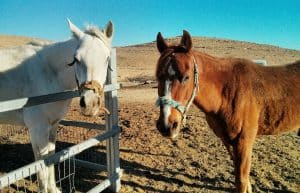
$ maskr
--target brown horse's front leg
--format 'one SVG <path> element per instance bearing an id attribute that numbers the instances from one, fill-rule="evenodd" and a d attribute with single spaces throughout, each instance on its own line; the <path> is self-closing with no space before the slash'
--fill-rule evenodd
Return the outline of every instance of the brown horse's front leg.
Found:
<path id="1" fill-rule="evenodd" d="M 237 193 L 252 193 L 252 191 L 249 174 L 250 174 L 251 159 L 252 153 L 253 144 L 256 137 L 246 136 L 242 134 L 238 137 L 237 142 L 233 145 L 234 153 L 235 176 L 236 189 Z"/>
<path id="2" fill-rule="evenodd" d="M 233 160 L 235 160 L 235 155 L 233 147 L 231 143 L 227 140 L 226 140 L 224 136 L 220 137 L 228 152 L 230 156 L 231 160 L 235 161 Z"/>

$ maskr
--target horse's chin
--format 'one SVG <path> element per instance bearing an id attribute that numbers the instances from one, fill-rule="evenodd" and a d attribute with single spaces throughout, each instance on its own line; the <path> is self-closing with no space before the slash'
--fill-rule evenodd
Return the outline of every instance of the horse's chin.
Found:
<path id="1" fill-rule="evenodd" d="M 164 132 L 160 130 L 159 131 L 162 136 L 168 138 L 172 140 L 175 140 L 178 136 L 180 130 L 178 127 L 178 129 L 166 132 Z"/>
<path id="2" fill-rule="evenodd" d="M 176 130 L 170 133 L 169 137 L 171 140 L 175 140 L 178 136 L 179 132 L 179 129 L 176 129 Z"/>
<path id="3" fill-rule="evenodd" d="M 92 117 L 94 117 L 98 115 L 99 114 L 99 110 L 97 109 L 91 109 L 85 108 L 81 108 L 81 114 L 85 116 Z"/>
<path id="4" fill-rule="evenodd" d="M 156 127 L 161 135 L 164 137 L 168 138 L 172 140 L 176 139 L 180 131 L 180 125 L 182 124 L 177 124 L 177 126 L 173 128 L 169 127 L 169 125 L 166 126 L 161 120 L 158 120 L 156 123 Z"/>
<path id="5" fill-rule="evenodd" d="M 165 133 L 161 133 L 162 136 L 168 139 L 172 140 L 176 140 L 178 136 L 179 132 L 175 133 L 171 133 L 167 134 Z"/>

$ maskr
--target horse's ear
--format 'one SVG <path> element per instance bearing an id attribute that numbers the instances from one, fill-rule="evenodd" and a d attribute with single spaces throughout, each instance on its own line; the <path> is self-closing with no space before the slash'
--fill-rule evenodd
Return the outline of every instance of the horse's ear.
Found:
<path id="1" fill-rule="evenodd" d="M 114 30 L 114 27 L 112 21 L 109 21 L 107 25 L 106 26 L 105 30 L 105 34 L 108 38 L 112 38 Z"/>
<path id="2" fill-rule="evenodd" d="M 156 38 L 157 46 L 157 47 L 160 53 L 161 53 L 168 48 L 168 44 L 167 43 L 163 37 L 160 32 L 157 34 L 157 40 Z"/>
<path id="3" fill-rule="evenodd" d="M 76 26 L 68 19 L 67 19 L 69 27 L 72 33 L 75 38 L 80 39 L 84 34 L 84 32 L 83 32 Z"/>
<path id="4" fill-rule="evenodd" d="M 191 36 L 188 31 L 184 30 L 183 31 L 183 35 L 181 41 L 181 45 L 185 47 L 188 52 L 192 47 L 192 40 Z"/>

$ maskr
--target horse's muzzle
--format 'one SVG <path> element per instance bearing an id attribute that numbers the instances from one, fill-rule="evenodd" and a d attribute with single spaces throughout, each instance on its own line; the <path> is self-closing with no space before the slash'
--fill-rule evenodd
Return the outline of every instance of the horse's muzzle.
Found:
<path id="1" fill-rule="evenodd" d="M 179 133 L 180 129 L 180 123 L 176 121 L 170 122 L 169 122 L 167 126 L 163 121 L 159 120 L 156 122 L 156 126 L 158 130 L 161 134 L 162 136 L 167 137 L 173 139 L 177 137 Z"/>
<path id="2" fill-rule="evenodd" d="M 104 90 L 100 84 L 96 81 L 92 80 L 93 81 L 86 82 L 80 85 L 79 88 L 79 92 L 81 93 L 80 104 L 82 114 L 86 115 L 87 116 L 95 116 L 99 114 L 99 112 L 103 111 L 107 114 L 110 114 L 109 110 L 104 107 L 103 102 Z"/>

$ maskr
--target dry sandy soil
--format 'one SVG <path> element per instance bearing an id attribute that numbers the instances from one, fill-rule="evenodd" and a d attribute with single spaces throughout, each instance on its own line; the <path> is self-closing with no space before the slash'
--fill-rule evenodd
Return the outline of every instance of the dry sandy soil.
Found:
<path id="1" fill-rule="evenodd" d="M 122 180 L 121 193 L 142 192 L 174 193 L 207 192 L 234 192 L 234 185 L 233 164 L 221 142 L 208 127 L 202 112 L 193 107 L 189 113 L 187 127 L 183 128 L 177 140 L 172 141 L 161 136 L 156 130 L 155 121 L 158 117 L 158 110 L 154 104 L 157 96 L 154 74 L 158 53 L 153 42 L 146 44 L 117 48 L 118 74 L 118 81 L 124 86 L 118 91 L 119 105 L 119 121 L 122 131 L 120 137 L 121 166 L 124 170 Z M 300 153 L 299 149 L 300 139 L 294 132 L 278 136 L 264 136 L 257 139 L 255 145 L 252 158 L 251 179 L 254 192 L 270 192 L 274 193 L 285 192 L 300 192 Z M 195 49 L 217 56 L 229 56 L 253 59 L 266 59 L 269 65 L 280 65 L 289 63 L 300 59 L 300 51 L 284 49 L 273 46 L 219 39 L 198 37 L 193 40 Z M 0 173 L 3 173 L 32 161 L 32 154 L 30 146 L 20 130 L 25 129 L 8 126 L 1 126 L 0 132 L 5 134 L 0 141 Z M 67 139 L 75 136 L 78 131 L 81 140 L 97 133 L 90 130 L 77 129 L 75 133 L 71 128 L 60 127 L 60 136 L 58 143 L 59 148 L 78 142 Z M 86 184 L 92 185 L 98 182 L 97 179 L 102 179 L 104 174 L 94 173 L 75 181 L 76 189 L 84 192 Z M 76 100 L 74 100 L 66 119 L 96 122 L 102 122 L 103 116 L 91 119 L 80 116 Z M 17 37 L 0 36 L 0 48 L 25 43 L 30 39 L 23 38 L 19 42 Z M 104 147 L 102 143 L 96 148 L 98 160 L 103 161 L 103 151 Z M 76 178 L 84 174 L 78 169 Z M 179 41 L 179 38 L 173 38 L 172 41 Z M 21 155 L 22 152 L 28 152 L 25 156 Z"/>

